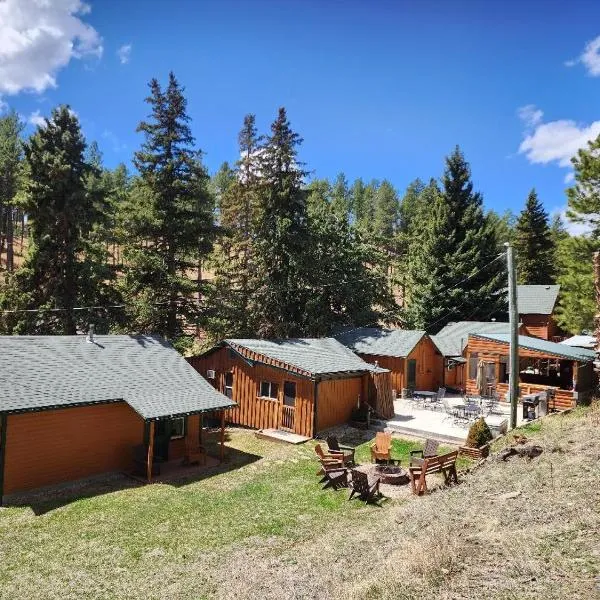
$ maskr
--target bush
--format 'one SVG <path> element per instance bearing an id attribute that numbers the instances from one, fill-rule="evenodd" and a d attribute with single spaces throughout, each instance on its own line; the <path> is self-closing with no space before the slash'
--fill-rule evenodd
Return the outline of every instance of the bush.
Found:
<path id="1" fill-rule="evenodd" d="M 471 425 L 467 438 L 466 445 L 469 447 L 480 448 L 490 442 L 493 438 L 492 434 L 487 424 L 484 419 L 481 417 Z"/>

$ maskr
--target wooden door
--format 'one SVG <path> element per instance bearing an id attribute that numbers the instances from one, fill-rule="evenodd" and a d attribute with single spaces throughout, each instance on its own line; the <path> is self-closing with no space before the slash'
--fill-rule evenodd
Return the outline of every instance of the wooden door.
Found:
<path id="1" fill-rule="evenodd" d="M 416 387 L 417 363 L 416 359 L 408 359 L 407 364 L 407 383 L 406 387 L 414 390 Z"/>
<path id="2" fill-rule="evenodd" d="M 281 409 L 280 428 L 289 431 L 294 431 L 295 417 L 296 387 L 295 382 L 288 382 L 284 382 L 283 397 L 283 403 Z"/>

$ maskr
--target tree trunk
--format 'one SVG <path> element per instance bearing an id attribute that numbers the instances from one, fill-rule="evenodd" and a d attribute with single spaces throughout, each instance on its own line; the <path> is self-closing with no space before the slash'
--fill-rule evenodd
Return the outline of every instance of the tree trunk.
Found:
<path id="1" fill-rule="evenodd" d="M 14 256 L 13 239 L 14 225 L 13 221 L 14 215 L 14 210 L 11 204 L 6 206 L 6 251 L 7 259 L 6 257 L 7 271 L 12 273 L 14 269 Z"/>

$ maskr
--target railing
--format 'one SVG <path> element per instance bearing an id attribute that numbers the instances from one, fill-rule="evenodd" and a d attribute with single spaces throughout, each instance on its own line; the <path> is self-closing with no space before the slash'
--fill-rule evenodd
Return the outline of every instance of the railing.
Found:
<path id="1" fill-rule="evenodd" d="M 281 422 L 281 428 L 286 429 L 292 431 L 294 430 L 295 410 L 295 406 L 284 405 L 282 405 Z"/>

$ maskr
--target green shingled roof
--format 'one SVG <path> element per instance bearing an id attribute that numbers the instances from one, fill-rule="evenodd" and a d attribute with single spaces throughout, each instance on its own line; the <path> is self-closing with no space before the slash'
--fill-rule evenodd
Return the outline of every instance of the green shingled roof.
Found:
<path id="1" fill-rule="evenodd" d="M 151 336 L 100 335 L 95 337 L 93 343 L 86 341 L 86 336 L 0 336 L 0 412 L 13 412 L 59 408 L 91 403 L 125 401 L 146 420 L 227 408 L 235 405 L 231 400 L 217 391 L 165 340 Z"/>
<path id="2" fill-rule="evenodd" d="M 362 327 L 340 334 L 336 338 L 347 347 L 358 353 L 372 355 L 395 357 L 407 357 L 426 333 L 422 330 L 412 330 L 373 328 Z"/>
<path id="3" fill-rule="evenodd" d="M 549 355 L 576 361 L 581 362 L 591 362 L 595 360 L 596 354 L 594 351 L 575 347 L 571 347 L 564 344 L 551 342 L 543 339 L 519 335 L 518 340 L 519 347 L 540 352 Z M 490 334 L 478 333 L 473 336 L 499 342 L 506 344 L 510 344 L 510 334 Z"/>
<path id="4" fill-rule="evenodd" d="M 527 314 L 540 314 L 549 315 L 553 313 L 560 289 L 560 285 L 517 285 L 518 305 L 518 312 L 520 315 Z"/>
<path id="5" fill-rule="evenodd" d="M 223 341 L 229 345 L 242 347 L 253 352 L 274 359 L 303 371 L 312 376 L 340 373 L 359 372 L 363 373 L 376 370 L 376 367 L 365 362 L 342 344 L 333 338 L 292 338 L 280 340 L 241 339 L 228 339 Z"/>
<path id="6" fill-rule="evenodd" d="M 459 322 L 452 322 L 445 326 L 437 335 L 431 336 L 432 340 L 442 355 L 446 357 L 450 357 L 461 356 L 464 349 L 466 347 L 469 334 L 480 333 L 510 333 L 509 323 L 491 321 L 487 322 L 473 321 L 461 321 Z"/>

